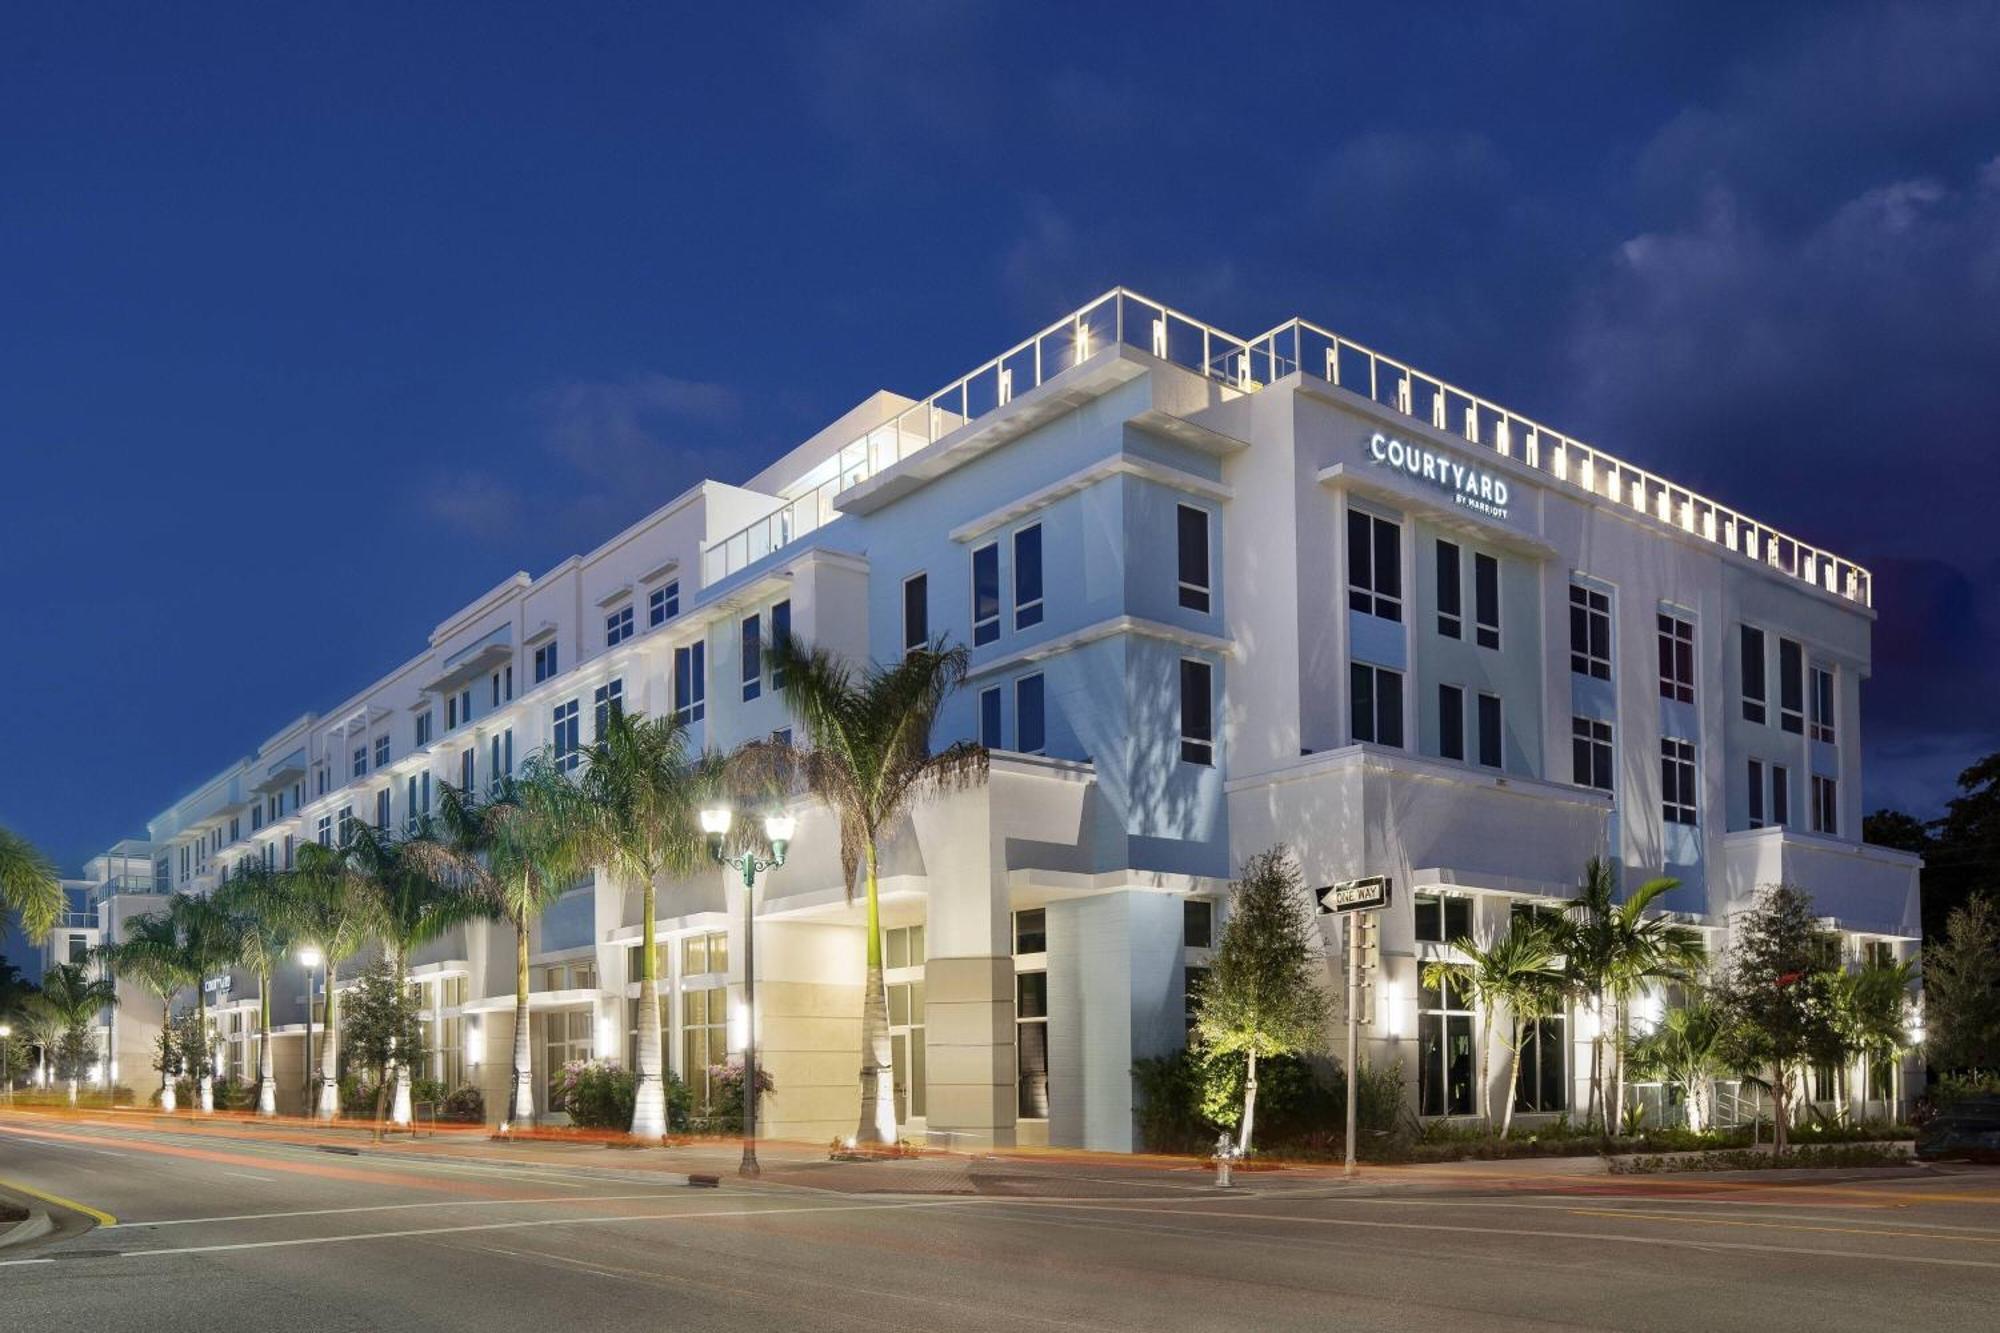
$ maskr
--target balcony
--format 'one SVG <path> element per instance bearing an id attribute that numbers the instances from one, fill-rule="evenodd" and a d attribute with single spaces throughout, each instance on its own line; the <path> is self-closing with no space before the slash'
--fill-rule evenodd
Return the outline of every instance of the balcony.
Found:
<path id="1" fill-rule="evenodd" d="M 1922 859 L 1908 853 L 1785 828 L 1774 827 L 1726 833 L 1721 840 L 1725 911 L 1732 913 L 1750 908 L 1759 889 L 1785 883 L 1810 892 L 1817 914 L 1836 919 L 1842 929 L 1915 939 L 1921 934 L 1918 876 Z"/>
<path id="2" fill-rule="evenodd" d="M 840 493 L 928 447 L 1115 344 L 1126 345 L 1244 392 L 1254 392 L 1293 372 L 1329 384 L 1522 463 L 1586 494 L 1731 550 L 1826 592 L 1867 607 L 1873 603 L 1870 572 L 1585 443 L 1302 319 L 1294 318 L 1253 339 L 1231 335 L 1120 287 L 1075 311 L 847 445 L 802 480 L 804 490 L 759 520 L 703 549 L 702 585 L 710 586 L 837 518 Z"/>

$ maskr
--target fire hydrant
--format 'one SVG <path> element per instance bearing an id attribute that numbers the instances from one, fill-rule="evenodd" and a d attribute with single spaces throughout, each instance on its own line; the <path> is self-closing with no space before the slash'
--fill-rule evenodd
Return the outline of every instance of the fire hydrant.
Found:
<path id="1" fill-rule="evenodd" d="M 1218 1136 L 1215 1148 L 1216 1172 L 1216 1184 L 1220 1187 L 1230 1187 L 1232 1183 L 1231 1171 L 1235 1148 L 1231 1136 L 1226 1131 Z"/>

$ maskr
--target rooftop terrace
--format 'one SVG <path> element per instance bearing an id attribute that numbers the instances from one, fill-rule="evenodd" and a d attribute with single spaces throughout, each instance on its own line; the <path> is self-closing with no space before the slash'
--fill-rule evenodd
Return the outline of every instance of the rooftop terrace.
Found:
<path id="1" fill-rule="evenodd" d="M 1552 479 L 1767 564 L 1780 572 L 1863 606 L 1872 605 L 1872 578 L 1865 568 L 1813 546 L 1581 441 L 1298 317 L 1246 340 L 1123 288 L 1117 288 L 1074 311 L 844 446 L 790 489 L 772 514 L 704 548 L 702 582 L 711 585 L 836 518 L 841 493 L 1113 346 L 1132 347 L 1249 394 L 1296 372 L 1323 381 L 1541 471 Z"/>

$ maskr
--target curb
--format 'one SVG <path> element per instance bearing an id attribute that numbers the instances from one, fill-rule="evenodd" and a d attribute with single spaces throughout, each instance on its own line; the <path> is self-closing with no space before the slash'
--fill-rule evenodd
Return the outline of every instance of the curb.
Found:
<path id="1" fill-rule="evenodd" d="M 36 1209 L 30 1211 L 27 1217 L 0 1233 L 0 1249 L 39 1239 L 48 1235 L 55 1230 L 54 1222 L 45 1210 Z"/>

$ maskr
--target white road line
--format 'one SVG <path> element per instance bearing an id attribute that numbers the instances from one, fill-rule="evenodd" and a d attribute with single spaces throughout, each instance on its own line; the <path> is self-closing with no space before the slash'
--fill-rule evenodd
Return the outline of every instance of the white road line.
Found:
<path id="1" fill-rule="evenodd" d="M 121 1251 L 114 1257 L 138 1259 L 190 1254 L 284 1248 L 467 1233 L 564 1226 L 696 1221 L 719 1217 L 755 1217 L 790 1214 L 880 1211 L 969 1206 L 983 1201 L 975 1199 L 954 1199 L 917 1203 L 893 1203 L 734 1210 L 627 1216 L 616 1215 L 515 1221 L 291 1239 Z"/>
<path id="2" fill-rule="evenodd" d="M 274 1177 L 224 1169 L 221 1174 L 268 1183 L 272 1181 Z"/>
<path id="3" fill-rule="evenodd" d="M 53 1259 L 45 1258 L 36 1258 L 34 1259 L 23 1259 L 0 1261 L 0 1267 L 15 1266 L 21 1266 L 52 1263 Z"/>
<path id="4" fill-rule="evenodd" d="M 128 1220 L 118 1223 L 118 1229 L 132 1229 L 351 1214 L 441 1208 L 474 1208 L 541 1204 L 558 1205 L 653 1199 L 690 1198 L 686 1191 L 596 1196 L 588 1198 L 572 1198 L 470 1199 L 268 1212 L 208 1217 L 189 1217 L 152 1221 Z"/>

